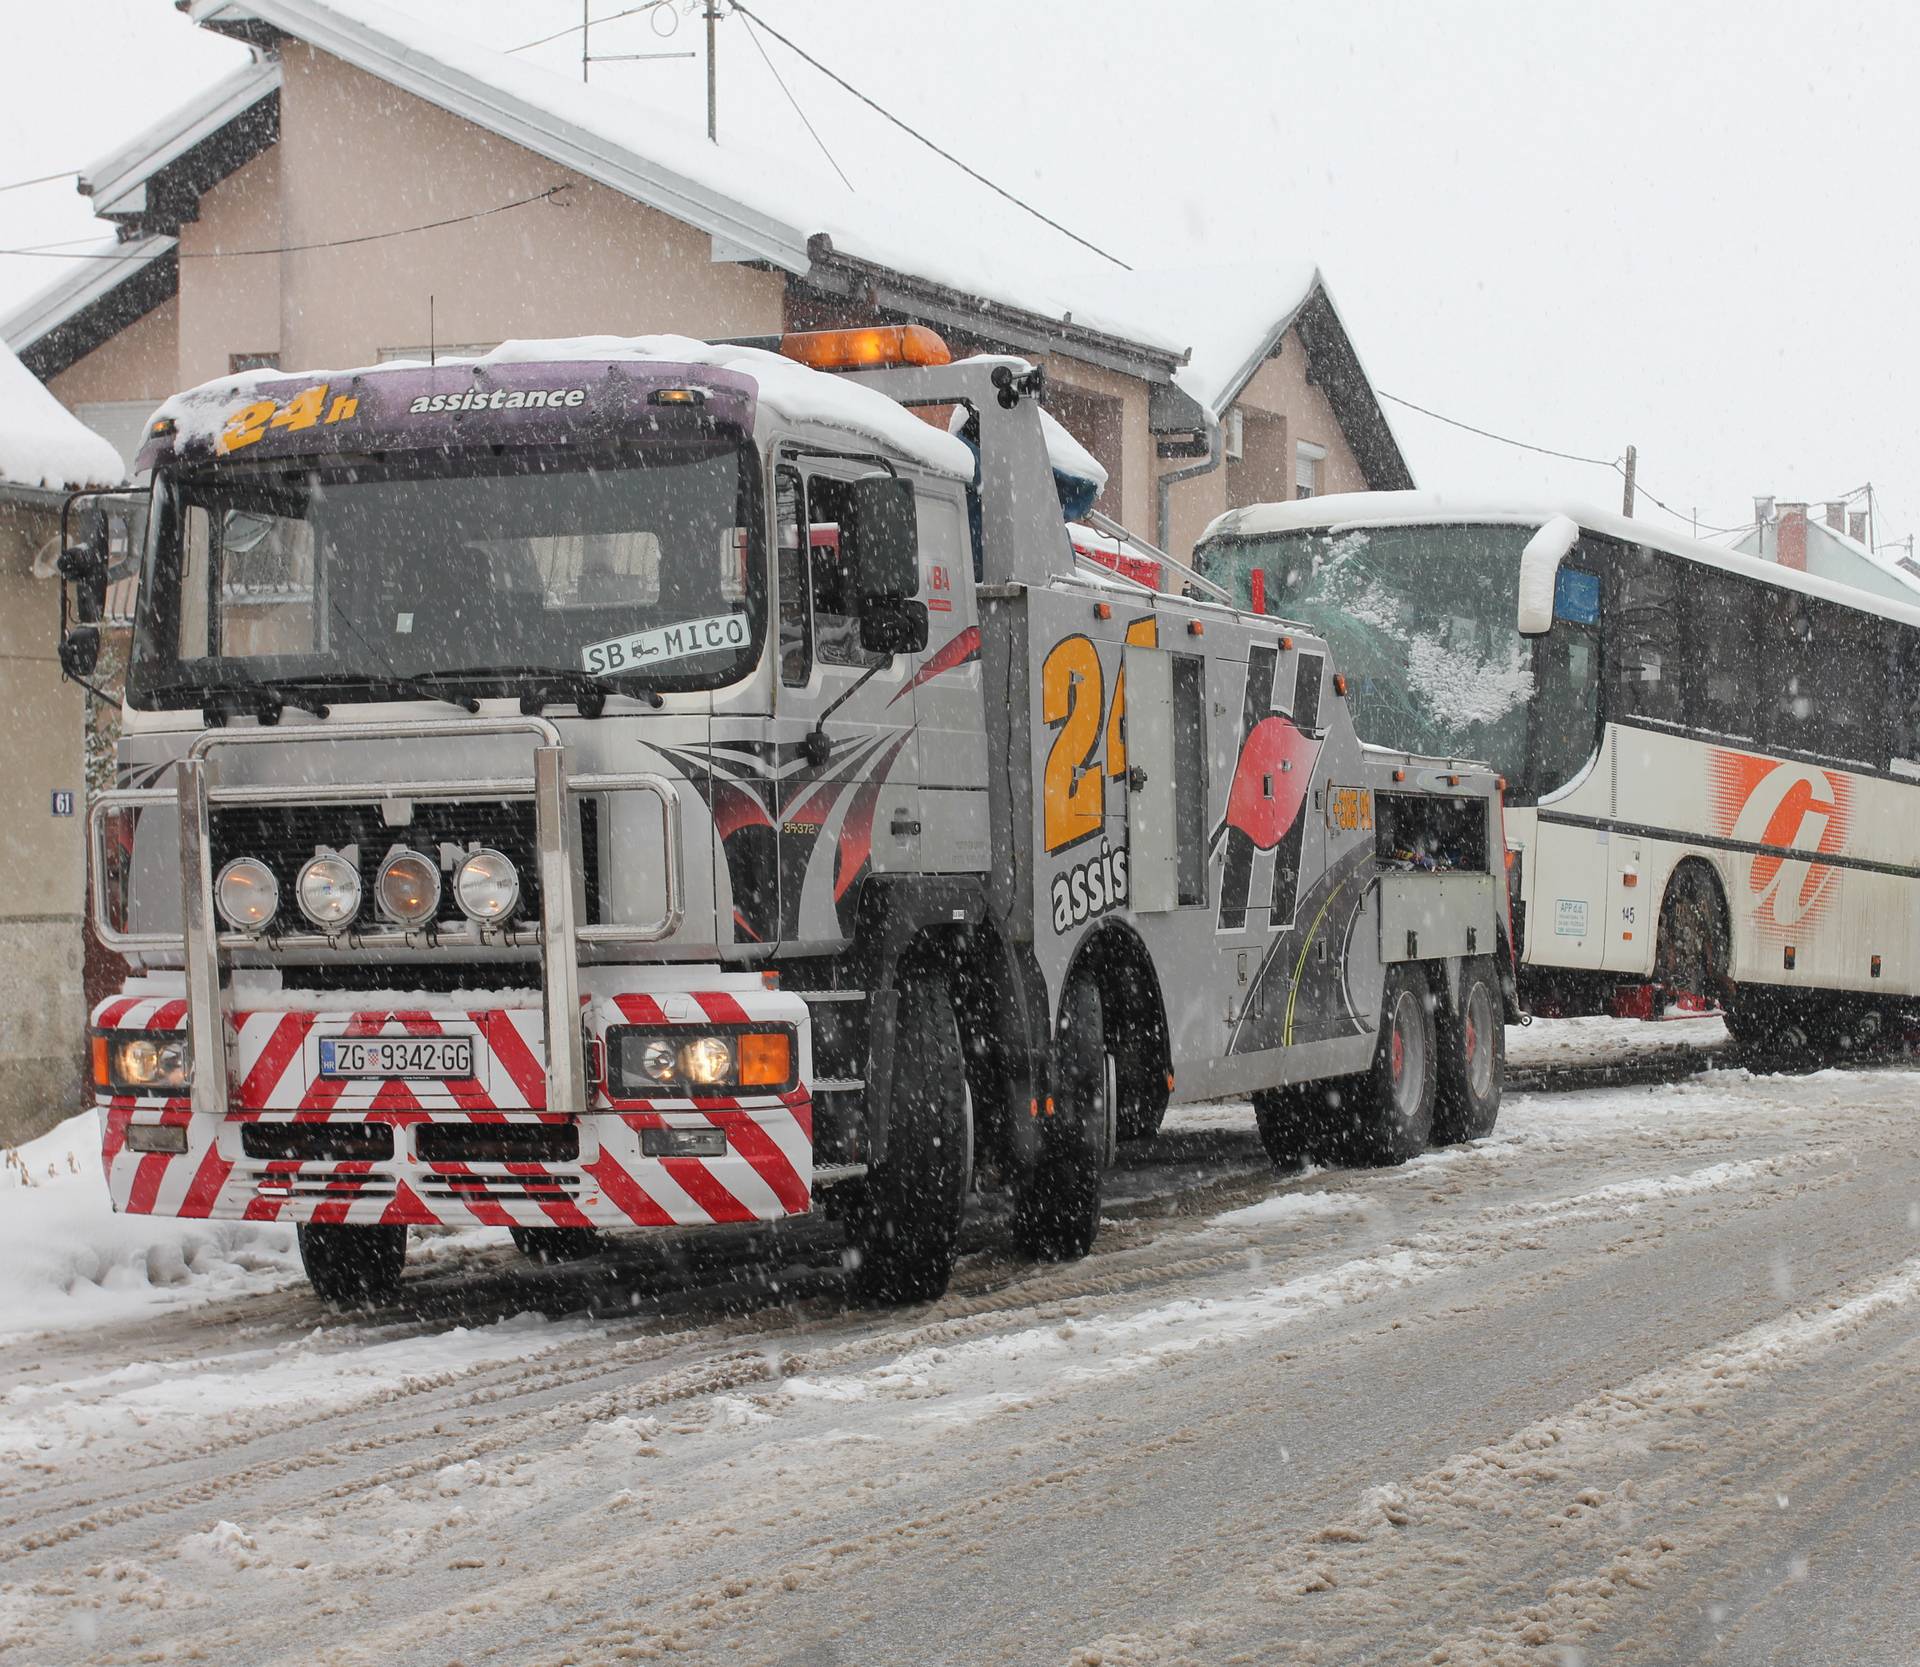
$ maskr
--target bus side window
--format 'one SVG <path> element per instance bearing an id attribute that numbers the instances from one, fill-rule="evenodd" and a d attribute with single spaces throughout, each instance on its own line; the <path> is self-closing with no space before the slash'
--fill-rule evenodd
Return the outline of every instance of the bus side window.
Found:
<path id="1" fill-rule="evenodd" d="M 1883 621 L 1887 647 L 1886 661 L 1889 720 L 1888 747 L 1890 757 L 1914 767 L 1899 773 L 1920 776 L 1920 631 L 1893 621 Z"/>
<path id="2" fill-rule="evenodd" d="M 782 682 L 789 686 L 805 686 L 811 677 L 813 658 L 813 641 L 810 574 L 806 557 L 806 534 L 802 515 L 803 487 L 799 472 L 784 465 L 776 471 L 776 536 L 779 600 L 779 645 Z"/>
<path id="3" fill-rule="evenodd" d="M 1684 706 L 1681 676 L 1685 662 L 1679 562 L 1637 546 L 1626 546 L 1616 563 L 1609 637 L 1609 669 L 1616 710 L 1626 716 L 1674 726 L 1683 721 Z"/>
<path id="4" fill-rule="evenodd" d="M 1685 719 L 1689 727 L 1706 733 L 1751 741 L 1758 737 L 1760 696 L 1754 680 L 1759 664 L 1754 640 L 1761 588 L 1748 580 L 1702 568 L 1693 574 L 1686 601 L 1688 636 L 1695 658 L 1688 681 Z"/>
<path id="5" fill-rule="evenodd" d="M 1879 669 L 1882 661 L 1875 651 L 1880 622 L 1871 614 L 1821 599 L 1808 598 L 1809 638 L 1809 680 L 1813 690 L 1817 743 L 1821 751 L 1838 759 L 1877 767 L 1889 754 L 1894 715 Z"/>

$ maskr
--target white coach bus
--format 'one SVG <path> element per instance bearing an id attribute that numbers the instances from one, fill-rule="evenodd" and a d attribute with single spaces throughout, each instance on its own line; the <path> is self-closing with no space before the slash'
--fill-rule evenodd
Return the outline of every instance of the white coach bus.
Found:
<path id="1" fill-rule="evenodd" d="M 1722 1004 L 1737 1039 L 1791 1043 L 1820 1033 L 1864 1040 L 1920 992 L 1920 610 L 1608 513 L 1463 506 L 1423 492 L 1335 496 L 1232 510 L 1207 528 L 1195 564 L 1252 605 L 1323 634 L 1350 681 L 1356 726 L 1372 743 L 1492 761 L 1507 779 L 1505 832 L 1521 993 L 1544 1010 L 1655 1012 L 1677 997 Z"/>

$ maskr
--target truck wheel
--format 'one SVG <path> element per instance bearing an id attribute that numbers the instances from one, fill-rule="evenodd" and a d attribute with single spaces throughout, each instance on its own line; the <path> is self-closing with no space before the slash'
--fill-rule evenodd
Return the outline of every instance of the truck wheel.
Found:
<path id="1" fill-rule="evenodd" d="M 543 1264 L 570 1262 L 596 1254 L 604 1245 L 600 1232 L 591 1228 L 534 1228 L 514 1226 L 509 1229 L 514 1245 L 529 1259 Z"/>
<path id="2" fill-rule="evenodd" d="M 1437 1076 L 1433 1134 L 1437 1143 L 1448 1144 L 1483 1138 L 1493 1132 L 1502 1096 L 1505 1056 L 1502 1010 L 1497 976 L 1491 959 L 1482 956 L 1463 963 L 1458 1001 L 1446 1005 L 1436 1016 L 1437 1044 Z"/>
<path id="3" fill-rule="evenodd" d="M 1077 1259 L 1089 1253 L 1098 1228 L 1103 1171 L 1111 1155 L 1113 1107 L 1102 1012 L 1097 988 L 1089 978 L 1075 977 L 1063 995 L 1055 1054 L 1056 1064 L 1053 1115 L 1043 1121 L 1039 1157 L 1032 1173 L 1017 1190 L 1014 1226 L 1016 1241 L 1026 1255 L 1049 1261 Z"/>
<path id="4" fill-rule="evenodd" d="M 1380 1027 L 1374 1060 L 1367 1072 L 1352 1080 L 1348 1102 L 1347 1143 L 1352 1158 L 1359 1163 L 1384 1166 L 1405 1163 L 1426 1149 L 1432 1130 L 1437 1070 L 1437 1051 L 1432 994 L 1424 972 L 1412 964 L 1397 964 L 1387 969 Z"/>
<path id="5" fill-rule="evenodd" d="M 1157 1135 L 1168 1107 L 1171 1089 L 1156 1052 L 1140 1049 L 1118 1051 L 1116 1128 L 1117 1138 L 1124 1141 L 1151 1139 Z"/>
<path id="6" fill-rule="evenodd" d="M 957 1027 L 946 982 L 939 974 L 922 974 L 905 985 L 900 994 L 885 1160 L 866 1176 L 849 1215 L 850 1287 L 857 1300 L 880 1305 L 933 1301 L 946 1291 L 956 1256 L 969 1174 L 970 1130 L 965 1075 Z"/>
<path id="7" fill-rule="evenodd" d="M 1275 1169 L 1288 1169 L 1302 1166 L 1319 1154 L 1329 1123 L 1329 1095 L 1340 1092 L 1333 1084 L 1317 1082 L 1288 1085 L 1255 1092 L 1252 1099 L 1261 1144 Z"/>
<path id="8" fill-rule="evenodd" d="M 347 1306 L 382 1305 L 397 1299 L 407 1250 L 407 1229 L 403 1226 L 306 1225 L 297 1226 L 297 1242 L 304 1269 L 314 1292 L 326 1301 Z"/>

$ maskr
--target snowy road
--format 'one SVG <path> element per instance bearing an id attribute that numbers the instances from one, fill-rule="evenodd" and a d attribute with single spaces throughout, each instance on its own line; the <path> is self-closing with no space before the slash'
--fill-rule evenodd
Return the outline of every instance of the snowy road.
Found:
<path id="1" fill-rule="evenodd" d="M 817 1244 L 802 1236 L 779 1251 L 702 1240 L 698 1267 L 638 1246 L 581 1268 L 533 1270 L 491 1244 L 452 1244 L 411 1274 L 407 1309 L 379 1318 L 333 1316 L 291 1285 L 10 1342 L 0 1365 L 0 1659 L 35 1664 L 192 1660 L 223 1664 L 834 1663 L 1820 1663 L 1912 1667 L 1920 1639 L 1920 1075 L 1887 1067 L 1789 1078 L 1719 1070 L 1676 1085 L 1514 1097 L 1493 1140 L 1393 1170 L 1274 1178 L 1259 1161 L 1245 1111 L 1187 1111 L 1113 1179 L 1111 1219 L 1087 1262 L 1039 1270 L 1005 1258 L 989 1218 L 945 1302 L 892 1317 L 842 1312 Z"/>

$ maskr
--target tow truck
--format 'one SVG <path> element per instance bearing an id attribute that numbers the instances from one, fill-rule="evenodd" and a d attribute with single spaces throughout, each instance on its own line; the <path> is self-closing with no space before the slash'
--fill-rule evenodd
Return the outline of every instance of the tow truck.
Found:
<path id="1" fill-rule="evenodd" d="M 91 1014 L 91 1068 L 113 1206 L 125 1212 L 294 1224 L 312 1286 L 337 1303 L 391 1298 L 415 1227 L 495 1225 L 543 1257 L 590 1251 L 604 1231 L 838 1217 L 857 1300 L 926 1301 L 946 1289 L 970 1192 L 1004 1189 L 1018 1246 L 1040 1259 L 1086 1254 L 1118 1140 L 1154 1133 L 1170 1103 L 1247 1096 L 1277 1161 L 1319 1148 L 1383 1162 L 1490 1130 L 1500 1099 L 1505 925 L 1497 778 L 1485 767 L 1364 746 L 1324 642 L 1300 627 L 1225 605 L 1196 573 L 1153 551 L 1175 594 L 1076 555 L 1067 523 L 1091 494 L 1046 412 L 1043 374 L 1018 357 L 953 358 L 936 333 L 911 325 L 718 344 L 664 336 L 510 343 L 478 359 L 225 378 L 173 397 L 153 419 L 140 462 L 153 480 L 115 786 L 89 806 L 92 921 L 133 974 Z M 63 556 L 63 663 L 85 677 L 97 653 L 105 555 L 83 538 Z"/>

